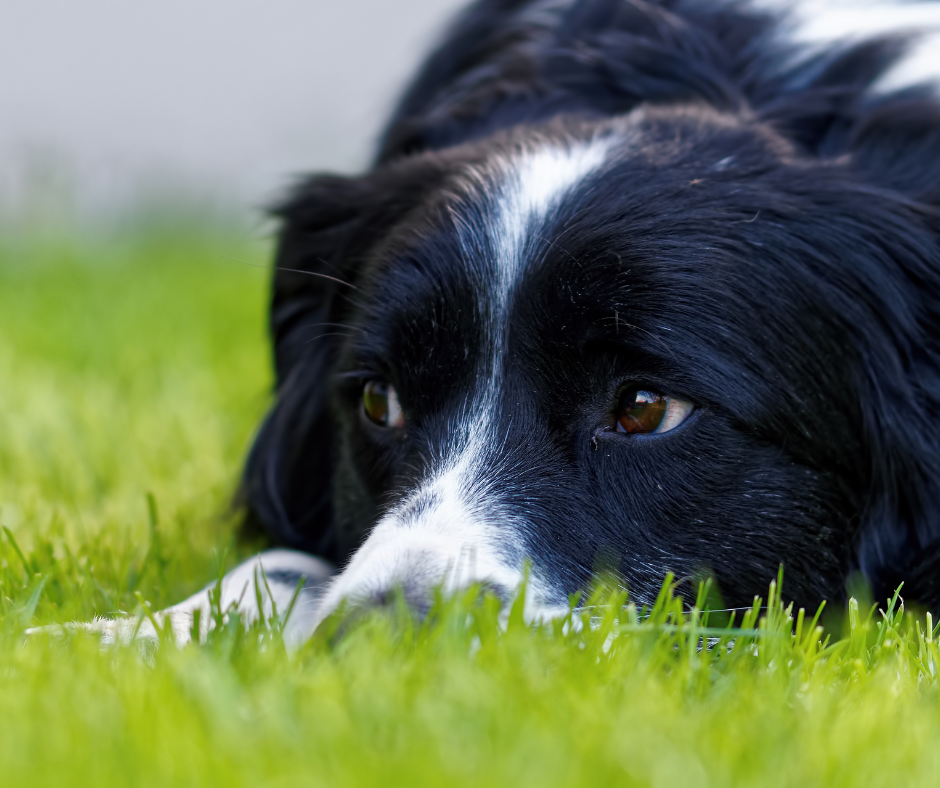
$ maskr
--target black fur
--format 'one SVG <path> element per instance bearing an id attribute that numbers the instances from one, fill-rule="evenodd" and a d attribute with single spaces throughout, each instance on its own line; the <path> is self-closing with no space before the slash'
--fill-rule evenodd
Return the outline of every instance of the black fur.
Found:
<path id="1" fill-rule="evenodd" d="M 925 87 L 879 96 L 870 87 L 905 51 L 906 41 L 888 36 L 809 55 L 787 41 L 781 19 L 734 1 L 573 0 L 557 9 L 527 0 L 480 0 L 461 16 L 401 102 L 384 136 L 374 169 L 359 178 L 317 176 L 302 183 L 276 212 L 282 221 L 271 317 L 277 370 L 277 399 L 247 462 L 243 488 L 251 511 L 277 541 L 344 563 L 382 512 L 420 478 L 455 425 L 484 332 L 455 237 L 454 211 L 468 228 L 487 221 L 485 198 L 460 194 L 453 173 L 533 137 L 580 138 L 638 107 L 648 108 L 637 126 L 642 144 L 618 151 L 552 220 L 552 234 L 532 253 L 538 264 L 511 312 L 510 373 L 501 399 L 505 441 L 489 458 L 496 485 L 508 471 L 499 505 L 525 514 L 527 551 L 564 593 L 584 588 L 599 554 L 616 556 L 625 582 L 640 598 L 657 588 L 665 572 L 713 572 L 728 604 L 746 603 L 785 564 L 788 594 L 804 605 L 842 596 L 848 574 L 860 569 L 881 596 L 905 579 L 907 595 L 933 607 L 940 603 L 940 309 L 940 105 Z M 595 431 L 608 422 L 616 392 L 626 380 L 647 383 L 696 403 L 694 418 L 672 434 L 635 439 Z M 357 369 L 392 379 L 410 420 L 404 439 L 393 439 L 365 428 L 358 413 Z"/>

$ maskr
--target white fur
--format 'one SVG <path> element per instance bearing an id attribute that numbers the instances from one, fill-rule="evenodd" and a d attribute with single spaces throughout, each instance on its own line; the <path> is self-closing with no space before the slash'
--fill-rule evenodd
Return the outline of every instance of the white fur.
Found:
<path id="1" fill-rule="evenodd" d="M 856 40 L 878 34 L 916 32 L 925 36 L 875 87 L 876 92 L 893 90 L 923 82 L 937 83 L 940 78 L 940 2 L 918 2 L 904 3 L 887 0 L 799 0 L 795 3 L 788 0 L 758 0 L 757 5 L 773 9 L 783 9 L 793 14 L 794 30 L 783 33 L 792 40 L 810 45 L 814 49 L 825 50 L 838 40 Z"/>
<path id="2" fill-rule="evenodd" d="M 308 554 L 289 550 L 270 550 L 240 564 L 222 579 L 221 611 L 237 611 L 246 626 L 259 619 L 258 595 L 261 599 L 260 613 L 268 620 L 276 607 L 279 615 L 286 612 L 296 592 L 296 582 L 285 583 L 277 579 L 277 573 L 286 572 L 306 579 L 293 613 L 284 628 L 284 639 L 287 646 L 293 648 L 303 643 L 312 631 L 303 609 L 310 610 L 310 603 L 318 598 L 324 585 L 333 573 L 333 568 L 326 562 Z M 92 622 L 67 624 L 63 627 L 56 625 L 28 630 L 26 634 L 61 634 L 63 629 L 70 631 L 82 630 L 100 634 L 102 645 L 128 643 L 133 639 L 156 642 L 158 637 L 155 627 L 148 617 L 127 616 L 111 619 L 97 619 Z M 190 642 L 194 627 L 194 614 L 198 610 L 200 614 L 199 640 L 204 640 L 213 623 L 209 592 L 216 586 L 212 583 L 189 598 L 165 610 L 153 614 L 154 619 L 161 628 L 168 622 L 175 641 L 180 647 Z"/>
<path id="3" fill-rule="evenodd" d="M 560 205 L 566 195 L 586 176 L 601 166 L 611 145 L 611 137 L 601 137 L 587 142 L 549 143 L 498 163 L 505 180 L 499 195 L 495 231 L 498 248 L 497 275 L 494 304 L 499 314 L 503 314 L 515 287 L 522 278 L 526 262 L 525 246 L 539 237 L 538 230 Z"/>

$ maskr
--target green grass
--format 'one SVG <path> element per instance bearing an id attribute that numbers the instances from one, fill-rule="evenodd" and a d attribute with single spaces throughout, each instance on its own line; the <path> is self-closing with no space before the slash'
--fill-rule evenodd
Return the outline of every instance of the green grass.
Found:
<path id="1" fill-rule="evenodd" d="M 776 597 L 739 618 L 735 638 L 696 613 L 685 613 L 667 590 L 653 611 L 640 611 L 598 594 L 593 619 L 532 629 L 515 614 L 501 627 L 493 600 L 457 599 L 439 603 L 427 623 L 416 624 L 404 613 L 366 618 L 342 634 L 323 632 L 297 654 L 286 655 L 276 628 L 225 626 L 203 646 L 163 647 L 145 658 L 132 648 L 101 651 L 93 638 L 24 638 L 25 627 L 138 609 L 137 593 L 156 607 L 181 599 L 246 554 L 236 541 L 228 504 L 251 433 L 268 402 L 269 378 L 264 322 L 266 248 L 208 233 L 140 233 L 115 241 L 26 239 L 0 247 L 0 525 L 0 644 L 0 785 L 447 785 L 880 786 L 940 784 L 940 695 L 935 671 L 940 659 L 933 622 L 883 603 L 888 613 L 852 608 L 844 626 L 826 635 Z"/>

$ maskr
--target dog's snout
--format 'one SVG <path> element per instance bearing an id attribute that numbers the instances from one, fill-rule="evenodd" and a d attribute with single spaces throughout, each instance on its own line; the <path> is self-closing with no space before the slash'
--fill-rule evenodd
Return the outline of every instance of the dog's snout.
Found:
<path id="1" fill-rule="evenodd" d="M 438 593 L 448 597 L 475 586 L 495 595 L 504 606 L 510 603 L 522 578 L 521 569 L 514 566 L 484 539 L 476 538 L 469 523 L 432 517 L 406 523 L 392 517 L 379 523 L 344 571 L 337 577 L 322 600 L 319 613 L 322 620 L 338 609 L 389 607 L 403 601 L 417 616 L 426 616 Z"/>
<path id="2" fill-rule="evenodd" d="M 495 596 L 504 608 L 511 604 L 524 577 L 525 548 L 520 536 L 524 531 L 518 514 L 504 506 L 494 491 L 479 484 L 480 463 L 473 460 L 486 456 L 485 452 L 474 453 L 474 444 L 468 447 L 442 471 L 419 485 L 380 520 L 344 570 L 335 580 L 325 595 L 318 612 L 323 619 L 339 608 L 386 607 L 401 599 L 418 615 L 426 615 L 438 594 L 449 597 L 476 587 Z M 526 604 L 543 605 L 545 594 L 526 593 Z"/>
<path id="3" fill-rule="evenodd" d="M 321 620 L 339 609 L 355 614 L 379 609 L 394 610 L 403 605 L 416 619 L 423 619 L 428 616 L 439 594 L 449 595 L 465 593 L 471 588 L 475 589 L 479 598 L 487 595 L 495 597 L 503 609 L 508 609 L 515 596 L 516 589 L 508 584 L 497 580 L 479 580 L 459 585 L 448 583 L 444 582 L 430 582 L 430 578 L 414 578 L 394 579 L 360 588 L 353 586 L 332 594 L 333 599 L 325 599 L 320 612 Z"/>

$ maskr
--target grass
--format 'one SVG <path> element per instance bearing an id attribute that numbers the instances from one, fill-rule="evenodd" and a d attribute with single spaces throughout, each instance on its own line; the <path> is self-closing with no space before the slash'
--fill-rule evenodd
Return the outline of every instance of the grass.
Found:
<path id="1" fill-rule="evenodd" d="M 667 585 L 654 610 L 640 611 L 598 591 L 590 610 L 548 627 L 527 627 L 515 611 L 502 627 L 493 601 L 465 597 L 438 602 L 428 622 L 417 624 L 404 613 L 368 617 L 342 634 L 323 632 L 297 654 L 285 654 L 276 625 L 246 632 L 234 624 L 216 631 L 204 646 L 164 647 L 143 659 L 135 648 L 101 650 L 91 637 L 24 639 L 25 627 L 138 609 L 138 594 L 156 607 L 179 600 L 243 556 L 227 509 L 241 458 L 268 400 L 269 376 L 264 324 L 265 246 L 215 234 L 140 232 L 116 241 L 26 238 L 0 246 L 0 763 L 1 785 L 437 785 L 891 786 L 940 784 L 940 711 L 938 634 L 932 621 L 893 604 L 851 606 L 843 624 L 824 634 L 809 615 L 787 609 L 777 588 L 737 621 L 738 630 L 717 629 L 704 613 L 683 611 Z"/>

